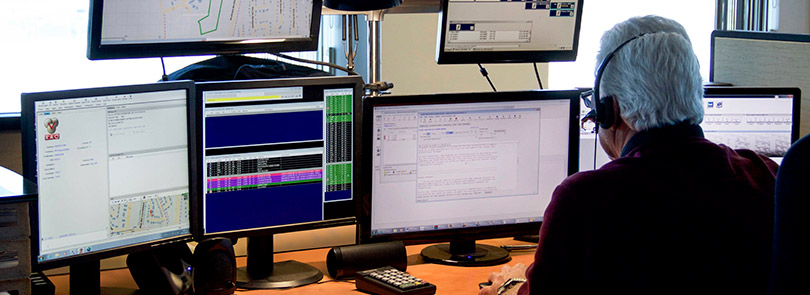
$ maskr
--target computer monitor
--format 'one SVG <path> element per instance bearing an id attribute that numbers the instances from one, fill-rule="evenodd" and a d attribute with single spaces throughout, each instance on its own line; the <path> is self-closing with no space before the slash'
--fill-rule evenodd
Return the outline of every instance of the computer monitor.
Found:
<path id="1" fill-rule="evenodd" d="M 359 145 L 354 142 L 359 130 L 359 112 L 363 89 L 362 77 L 350 76 L 197 83 L 197 94 L 205 104 L 204 142 L 205 188 L 201 204 L 203 236 L 248 237 L 248 266 L 238 270 L 238 286 L 244 288 L 285 288 L 315 282 L 323 278 L 319 270 L 305 264 L 291 261 L 273 263 L 272 234 L 342 225 L 355 224 L 355 186 L 353 171 L 357 170 L 356 160 Z"/>
<path id="2" fill-rule="evenodd" d="M 25 177 L 37 183 L 39 194 L 32 216 L 32 248 L 35 270 L 70 265 L 72 282 L 96 282 L 85 286 L 71 284 L 71 294 L 98 294 L 99 259 L 144 250 L 171 242 L 190 240 L 195 218 L 192 201 L 198 192 L 194 156 L 196 144 L 195 117 L 200 113 L 194 98 L 194 84 L 189 81 L 22 94 L 22 133 L 24 169 Z M 83 290 L 84 286 L 94 291 Z"/>
<path id="3" fill-rule="evenodd" d="M 497 247 L 475 244 L 476 239 L 537 233 L 553 191 L 565 178 L 578 170 L 578 138 L 579 90 L 537 91 L 445 94 L 406 96 L 375 97 L 364 102 L 363 181 L 361 217 L 359 235 L 362 242 L 400 240 L 410 243 L 451 241 L 426 248 L 421 252 L 426 261 L 457 265 L 489 265 L 503 263 L 510 259 L 507 252 Z"/>
<path id="4" fill-rule="evenodd" d="M 752 87 L 707 87 L 703 98 L 704 118 L 701 124 L 705 137 L 714 142 L 724 144 L 734 149 L 749 149 L 763 155 L 778 159 L 784 156 L 791 144 L 799 139 L 799 124 L 801 93 L 800 88 Z"/>
<path id="5" fill-rule="evenodd" d="M 441 0 L 441 5 L 436 60 L 438 64 L 512 63 L 531 62 L 567 61 L 576 61 L 583 4 L 583 0 L 551 1 L 507 1 Z"/>
<path id="6" fill-rule="evenodd" d="M 131 1 L 109 0 L 92 0 L 90 8 L 87 57 L 92 60 L 104 59 L 219 54 L 229 54 L 317 50 L 322 0 L 235 1 L 213 0 L 182 1 L 178 0 L 147 0 Z"/>
<path id="7" fill-rule="evenodd" d="M 718 31 L 712 31 L 711 43 L 710 81 L 748 87 L 797 87 L 806 93 L 810 90 L 810 59 L 806 58 L 810 48 L 810 34 L 789 34 L 769 32 L 734 31 Z M 805 118 L 795 123 L 800 125 L 799 138 L 810 133 L 810 101 L 802 102 L 802 108 L 795 110 L 802 112 L 798 118 Z M 810 97 L 806 95 L 804 99 Z"/>

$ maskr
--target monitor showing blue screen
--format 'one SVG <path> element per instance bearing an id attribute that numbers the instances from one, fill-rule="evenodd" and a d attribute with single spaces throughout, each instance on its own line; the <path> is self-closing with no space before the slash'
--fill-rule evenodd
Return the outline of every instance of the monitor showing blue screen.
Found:
<path id="1" fill-rule="evenodd" d="M 203 196 L 203 234 L 208 235 L 235 235 L 242 236 L 257 232 L 288 231 L 283 226 L 317 227 L 325 222 L 340 220 L 353 222 L 354 213 L 352 180 L 354 149 L 353 137 L 356 106 L 360 99 L 361 80 L 357 78 L 326 77 L 322 78 L 198 83 L 198 93 L 204 102 L 205 189 Z"/>

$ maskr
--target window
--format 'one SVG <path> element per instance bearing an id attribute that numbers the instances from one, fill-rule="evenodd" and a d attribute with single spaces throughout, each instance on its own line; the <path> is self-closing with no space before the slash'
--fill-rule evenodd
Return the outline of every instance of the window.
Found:
<path id="1" fill-rule="evenodd" d="M 583 17 L 580 35 L 579 50 L 576 62 L 558 62 L 549 64 L 549 83 L 552 89 L 560 89 L 578 87 L 593 87 L 596 58 L 602 34 L 616 24 L 634 16 L 641 16 L 653 14 L 672 19 L 682 24 L 688 33 L 701 67 L 701 71 L 704 81 L 708 81 L 711 35 L 714 28 L 715 10 L 715 1 L 653 1 L 631 0 L 613 0 L 611 1 L 585 1 L 583 9 Z"/>
<path id="2" fill-rule="evenodd" d="M 163 73 L 160 58 L 149 58 L 91 61 L 86 58 L 87 35 L 89 12 L 89 0 L 40 0 L 38 1 L 8 1 L 0 11 L 0 27 L 4 27 L 7 38 L 0 50 L 0 55 L 4 56 L 4 68 L 3 87 L 0 87 L 0 116 L 17 116 L 20 111 L 20 93 L 25 92 L 33 92 L 150 83 L 158 81 Z M 186 66 L 213 57 L 211 56 L 191 56 L 165 58 L 167 74 L 173 72 Z M 291 54 L 302 58 L 313 59 L 320 55 L 313 53 Z M 327 30 L 338 30 L 322 26 L 322 34 Z M 273 58 L 267 53 L 257 57 Z"/>
<path id="3" fill-rule="evenodd" d="M 4 56 L 5 74 L 3 86 L 0 90 L 0 113 L 20 113 L 20 93 L 132 84 L 151 83 L 159 80 L 162 74 L 160 60 L 156 58 L 117 60 L 91 61 L 86 58 L 86 50 L 89 4 L 88 0 L 40 0 L 38 1 L 8 1 L 0 11 L 0 24 L 5 30 L 7 38 L 6 46 L 0 47 L 0 55 Z M 191 57 L 171 58 L 166 60 L 167 71 L 169 72 L 210 57 Z"/>

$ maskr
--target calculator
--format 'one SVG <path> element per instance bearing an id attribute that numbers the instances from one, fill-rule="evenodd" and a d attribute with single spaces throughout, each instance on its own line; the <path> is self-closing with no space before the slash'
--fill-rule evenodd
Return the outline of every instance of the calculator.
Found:
<path id="1" fill-rule="evenodd" d="M 428 295 L 436 293 L 436 286 L 421 279 L 412 276 L 405 272 L 389 266 L 358 272 L 355 279 L 357 289 L 367 293 L 382 295 Z"/>

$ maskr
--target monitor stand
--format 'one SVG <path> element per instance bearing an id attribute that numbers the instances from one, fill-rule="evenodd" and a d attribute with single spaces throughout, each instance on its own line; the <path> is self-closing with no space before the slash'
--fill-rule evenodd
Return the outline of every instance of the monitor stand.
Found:
<path id="1" fill-rule="evenodd" d="M 254 237 L 248 238 L 247 245 L 247 266 L 238 268 L 237 271 L 237 287 L 248 289 L 267 289 L 290 288 L 310 284 L 320 281 L 323 277 L 323 273 L 313 266 L 296 261 L 291 260 L 278 262 L 274 262 L 273 235 L 268 236 Z"/>
<path id="2" fill-rule="evenodd" d="M 426 247 L 420 252 L 425 262 L 461 266 L 482 266 L 495 265 L 505 263 L 511 260 L 509 252 L 499 247 L 480 244 L 476 244 L 474 240 L 454 240 L 447 244 L 440 244 Z"/>
<path id="3" fill-rule="evenodd" d="M 94 260 L 93 261 L 82 263 L 74 263 L 69 268 L 69 286 L 70 294 L 75 295 L 129 295 L 138 294 L 137 290 L 133 289 L 110 287 L 100 287 L 100 260 Z"/>

